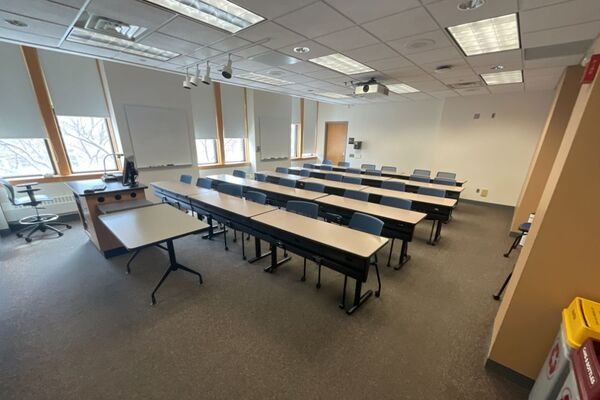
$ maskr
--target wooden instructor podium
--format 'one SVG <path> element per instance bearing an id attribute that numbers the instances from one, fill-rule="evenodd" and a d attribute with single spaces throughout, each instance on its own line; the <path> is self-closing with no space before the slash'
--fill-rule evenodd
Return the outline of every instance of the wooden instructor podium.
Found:
<path id="1" fill-rule="evenodd" d="M 79 215 L 85 231 L 94 245 L 102 252 L 106 258 L 124 253 L 126 250 L 121 243 L 104 225 L 98 218 L 101 213 L 99 207 L 110 204 L 122 202 L 122 203 L 145 199 L 145 190 L 147 186 L 140 184 L 134 187 L 126 186 L 119 182 L 104 182 L 99 179 L 91 179 L 87 180 L 70 181 L 65 183 L 73 193 L 77 206 Z M 85 191 L 100 186 L 107 186 L 102 190 L 91 192 Z"/>

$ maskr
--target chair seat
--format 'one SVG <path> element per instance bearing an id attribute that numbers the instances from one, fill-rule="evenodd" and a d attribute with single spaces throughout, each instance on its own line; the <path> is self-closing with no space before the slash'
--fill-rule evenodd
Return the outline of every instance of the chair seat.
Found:
<path id="1" fill-rule="evenodd" d="M 25 206 L 33 204 L 29 196 L 24 196 L 20 197 L 16 197 L 14 201 L 15 205 L 20 206 Z M 50 200 L 49 196 L 43 195 L 37 195 L 36 193 L 35 198 L 37 202 L 41 202 Z"/>
<path id="2" fill-rule="evenodd" d="M 528 232 L 530 230 L 531 224 L 532 223 L 524 223 L 520 224 L 518 229 L 523 232 Z"/>

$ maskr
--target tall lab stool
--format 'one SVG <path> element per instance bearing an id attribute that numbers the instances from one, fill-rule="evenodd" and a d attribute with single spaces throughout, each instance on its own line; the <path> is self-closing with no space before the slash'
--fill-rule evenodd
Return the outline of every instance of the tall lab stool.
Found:
<path id="1" fill-rule="evenodd" d="M 520 224 L 518 228 L 520 232 L 509 249 L 507 253 L 504 254 L 504 257 L 509 257 L 509 256 L 512 251 L 512 250 L 516 249 L 520 241 L 529 231 L 531 227 L 531 223 L 527 222 L 528 223 L 524 223 Z"/>

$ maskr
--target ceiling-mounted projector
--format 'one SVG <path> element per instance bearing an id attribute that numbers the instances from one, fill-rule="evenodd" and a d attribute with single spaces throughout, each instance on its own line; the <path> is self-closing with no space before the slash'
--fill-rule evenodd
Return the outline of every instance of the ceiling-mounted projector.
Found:
<path id="1" fill-rule="evenodd" d="M 370 96 L 379 95 L 388 96 L 389 92 L 388 88 L 384 85 L 379 83 L 373 78 L 368 81 L 363 83 L 359 83 L 355 84 L 355 89 L 354 94 L 358 96 Z"/>

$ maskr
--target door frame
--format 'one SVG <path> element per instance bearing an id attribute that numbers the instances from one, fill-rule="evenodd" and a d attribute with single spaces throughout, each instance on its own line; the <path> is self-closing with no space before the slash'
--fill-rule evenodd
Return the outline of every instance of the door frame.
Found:
<path id="1" fill-rule="evenodd" d="M 324 145 L 323 160 L 326 160 L 327 146 L 328 128 L 328 124 L 332 123 L 339 124 L 345 124 L 346 126 L 346 135 L 344 143 L 345 146 L 347 146 L 348 135 L 349 121 L 325 121 L 324 140 Z M 344 159 L 345 161 L 346 151 L 344 151 Z"/>

